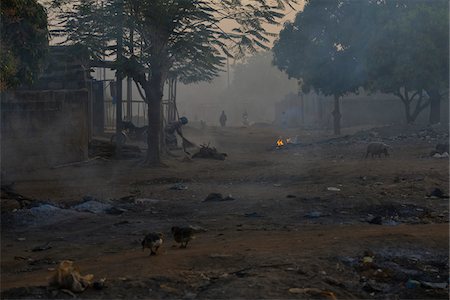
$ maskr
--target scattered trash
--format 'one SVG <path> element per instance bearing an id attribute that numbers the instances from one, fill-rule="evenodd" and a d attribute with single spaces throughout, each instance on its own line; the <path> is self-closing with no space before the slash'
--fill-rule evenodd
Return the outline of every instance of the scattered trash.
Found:
<path id="1" fill-rule="evenodd" d="M 116 144 L 105 141 L 98 140 L 94 138 L 89 144 L 89 157 L 101 157 L 109 159 L 116 157 Z M 132 158 L 141 158 L 142 153 L 139 147 L 134 145 L 130 145 L 122 144 L 121 147 L 121 158 L 127 159 Z"/>
<path id="2" fill-rule="evenodd" d="M 273 184 L 274 187 L 281 187 L 281 184 Z"/>
<path id="3" fill-rule="evenodd" d="M 232 257 L 232 255 L 228 254 L 210 254 L 209 257 L 212 258 L 225 258 Z"/>
<path id="4" fill-rule="evenodd" d="M 17 237 L 17 241 L 24 241 L 27 239 L 23 237 L 19 237 L 18 239 Z"/>
<path id="5" fill-rule="evenodd" d="M 263 217 L 263 216 L 255 212 L 251 212 L 253 213 L 245 213 L 244 216 L 247 217 L 252 218 L 256 218 Z"/>
<path id="6" fill-rule="evenodd" d="M 229 201 L 236 200 L 230 195 L 223 197 L 221 193 L 211 193 L 202 201 L 205 202 L 216 202 L 225 201 Z"/>
<path id="7" fill-rule="evenodd" d="M 44 251 L 53 248 L 50 246 L 50 242 L 48 242 L 44 245 L 34 247 L 31 251 L 34 252 Z"/>
<path id="8" fill-rule="evenodd" d="M 212 147 L 209 146 L 209 144 L 207 145 L 200 145 L 200 150 L 196 153 L 192 155 L 192 158 L 202 158 L 207 159 L 226 160 L 224 159 L 228 156 L 227 155 L 226 153 L 219 153 L 216 148 Z"/>
<path id="9" fill-rule="evenodd" d="M 298 135 L 294 136 L 296 137 L 287 138 L 286 141 L 287 144 L 299 145 L 300 144 L 300 140 Z"/>
<path id="10" fill-rule="evenodd" d="M 328 192 L 329 191 L 333 191 L 336 192 L 341 191 L 341 189 L 334 187 L 327 187 Z"/>
<path id="11" fill-rule="evenodd" d="M 446 289 L 448 287 L 448 283 L 444 282 L 436 283 L 431 282 L 421 281 L 421 285 L 426 288 L 437 289 Z"/>
<path id="12" fill-rule="evenodd" d="M 94 275 L 90 274 L 84 276 L 80 275 L 79 268 L 75 265 L 73 261 L 67 260 L 63 260 L 59 265 L 55 273 L 51 278 L 49 282 L 50 286 L 54 286 L 60 289 L 66 289 L 72 292 L 82 292 L 91 285 Z"/>
<path id="13" fill-rule="evenodd" d="M 102 213 L 106 213 L 108 210 L 112 209 L 112 206 L 95 200 L 91 200 L 84 202 L 73 207 L 73 209 L 74 209 L 81 212 L 88 212 L 96 214 Z"/>
<path id="14" fill-rule="evenodd" d="M 410 289 L 414 289 L 420 287 L 421 285 L 421 283 L 420 282 L 415 280 L 409 279 L 406 283 L 406 285 L 405 283 L 406 288 Z"/>
<path id="15" fill-rule="evenodd" d="M 373 263 L 373 257 L 371 256 L 367 256 L 363 257 L 362 261 L 364 264 L 368 264 Z"/>
<path id="16" fill-rule="evenodd" d="M 130 222 L 126 220 L 122 221 L 112 224 L 114 225 L 112 226 L 118 226 L 128 224 L 130 224 Z"/>
<path id="17" fill-rule="evenodd" d="M 318 296 L 325 297 L 328 299 L 336 300 L 337 299 L 334 293 L 329 291 L 324 291 L 317 288 L 290 288 L 288 291 L 293 294 L 306 294 L 310 296 Z"/>
<path id="18" fill-rule="evenodd" d="M 368 221 L 368 223 L 378 225 L 382 225 L 383 219 L 381 216 L 376 216 L 374 217 Z"/>
<path id="19" fill-rule="evenodd" d="M 427 195 L 428 197 L 439 198 L 448 198 L 448 195 L 445 195 L 443 191 L 439 188 L 435 188 L 428 194 Z"/>
<path id="20" fill-rule="evenodd" d="M 330 215 L 328 214 L 326 215 L 321 212 L 317 211 L 314 211 L 310 212 L 304 215 L 304 217 L 311 218 L 317 218 L 322 217 Z"/>
<path id="21" fill-rule="evenodd" d="M 93 282 L 92 287 L 97 290 L 101 290 L 105 288 L 106 286 L 106 278 L 101 278 L 100 280 Z"/>
<path id="22" fill-rule="evenodd" d="M 176 183 L 168 189 L 173 190 L 187 190 L 188 188 L 187 186 L 182 183 Z"/>
<path id="23" fill-rule="evenodd" d="M 134 200 L 134 203 L 137 204 L 142 205 L 155 204 L 161 201 L 157 199 L 142 198 L 138 198 Z"/>

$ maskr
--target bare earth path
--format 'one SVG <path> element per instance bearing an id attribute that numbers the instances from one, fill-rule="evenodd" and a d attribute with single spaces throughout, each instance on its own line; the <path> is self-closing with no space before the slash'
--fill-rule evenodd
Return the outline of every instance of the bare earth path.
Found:
<path id="1" fill-rule="evenodd" d="M 25 226 L 2 221 L 2 243 L 1 280 L 2 298 L 71 298 L 67 294 L 48 291 L 43 287 L 60 260 L 71 259 L 79 265 L 82 273 L 92 273 L 97 278 L 107 277 L 107 288 L 100 290 L 89 289 L 77 296 L 84 298 L 255 298 L 403 298 L 448 298 L 448 289 L 426 285 L 448 283 L 448 199 L 425 197 L 431 188 L 439 187 L 448 195 L 448 161 L 425 157 L 434 145 L 419 139 L 393 141 L 394 155 L 385 159 L 362 159 L 365 142 L 307 144 L 326 138 L 314 138 L 307 131 L 279 131 L 269 128 L 233 128 L 222 130 L 212 128 L 205 133 L 194 129 L 185 133 L 198 143 L 209 142 L 228 154 L 226 161 L 200 160 L 180 163 L 181 157 L 167 160 L 168 168 L 150 169 L 141 167 L 138 160 L 111 161 L 97 160 L 85 165 L 34 172 L 15 179 L 14 190 L 25 196 L 57 205 L 70 213 L 58 219 L 58 211 L 41 222 Z M 121 215 L 81 213 L 66 209 L 81 202 L 85 195 L 124 209 Z M 170 228 L 175 225 L 194 225 L 208 230 L 198 234 L 185 250 L 177 248 L 170 235 Z M 148 231 L 161 231 L 166 235 L 165 242 L 157 256 L 150 257 L 140 249 L 140 240 Z M 290 136 L 299 134 L 305 145 L 279 150 L 272 147 L 279 134 Z M 202 202 L 212 191 L 233 196 L 234 201 Z M 48 243 L 52 246 L 47 250 L 32 253 L 32 248 Z M 370 224 L 368 220 L 376 216 L 382 217 L 383 225 Z M 173 183 L 183 183 L 188 189 L 172 190 Z M 421 282 L 419 287 L 406 288 L 409 280 Z M 373 256 L 373 263 L 362 263 L 363 256 Z M 329 191 L 327 187 L 337 187 L 341 191 Z M 313 288 L 323 291 L 311 290 L 298 289 Z"/>

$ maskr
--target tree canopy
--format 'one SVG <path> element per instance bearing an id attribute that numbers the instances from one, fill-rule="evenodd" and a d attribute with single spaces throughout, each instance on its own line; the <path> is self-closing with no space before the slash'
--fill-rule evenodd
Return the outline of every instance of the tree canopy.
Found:
<path id="1" fill-rule="evenodd" d="M 297 16 L 294 22 L 286 24 L 274 48 L 274 63 L 289 75 L 300 80 L 303 90 L 307 91 L 311 88 L 325 95 L 332 95 L 339 97 L 347 93 L 357 91 L 360 86 L 370 91 L 380 91 L 398 96 L 404 104 L 407 122 L 412 122 L 417 116 L 432 100 L 431 94 L 441 95 L 448 92 L 448 23 L 449 19 L 448 4 L 447 0 L 423 1 L 391 0 L 374 1 L 370 0 L 353 1 L 349 0 L 311 0 Z M 414 111 L 410 111 L 410 105 L 416 103 Z"/>
<path id="2" fill-rule="evenodd" d="M 364 69 L 360 67 L 361 63 L 357 47 L 354 47 L 356 32 L 355 22 L 360 22 L 361 18 L 360 4 L 356 1 L 326 0 L 315 0 L 307 3 L 303 11 L 297 15 L 293 23 L 286 24 L 273 48 L 274 54 L 274 63 L 281 70 L 286 72 L 289 76 L 299 79 L 303 91 L 307 92 L 312 89 L 327 96 L 331 95 L 335 97 L 335 108 L 334 112 L 335 122 L 335 133 L 340 134 L 340 123 L 339 98 L 348 93 L 357 91 L 364 81 Z M 352 14 L 345 14 L 356 7 L 357 11 Z"/>
<path id="3" fill-rule="evenodd" d="M 389 0 L 378 4 L 376 17 L 377 31 L 373 32 L 368 50 L 366 63 L 369 75 L 367 86 L 371 91 L 381 91 L 385 93 L 391 93 L 399 97 L 405 106 L 406 121 L 410 123 L 414 121 L 421 111 L 429 105 L 436 90 L 439 96 L 448 91 L 449 73 L 449 31 L 448 27 L 449 21 L 448 0 L 422 1 Z M 414 111 L 410 110 L 414 104 Z"/>
<path id="4" fill-rule="evenodd" d="M 95 12 L 97 21 L 109 27 L 102 32 L 115 34 L 106 37 L 106 49 L 115 49 L 112 41 L 123 32 L 125 44 L 129 43 L 128 48 L 133 51 L 120 53 L 116 60 L 117 71 L 131 77 L 143 91 L 144 99 L 148 104 L 149 128 L 147 162 L 154 164 L 160 161 L 160 150 L 161 104 L 164 82 L 170 76 L 178 76 L 184 82 L 191 82 L 203 80 L 210 80 L 218 74 L 223 66 L 226 57 L 241 56 L 248 52 L 253 53 L 261 49 L 268 50 L 267 43 L 273 34 L 265 30 L 264 24 L 276 24 L 283 16 L 285 5 L 291 5 L 296 0 L 253 0 L 249 1 L 229 0 L 114 0 L 106 7 L 106 11 L 94 1 L 80 0 L 91 7 L 97 5 Z M 67 42 L 78 42 L 78 37 L 90 41 L 77 32 L 82 23 L 65 21 L 60 24 L 64 27 L 62 31 L 68 38 Z M 231 31 L 224 27 L 225 21 L 232 25 Z M 72 38 L 70 33 L 77 33 Z M 75 28 L 69 25 L 76 24 Z M 76 14 L 72 14 L 76 20 Z"/>
<path id="5" fill-rule="evenodd" d="M 0 91 L 16 87 L 21 84 L 32 84 L 39 74 L 43 66 L 48 48 L 47 14 L 43 7 L 34 0 L 2 0 L 0 7 L 1 28 L 0 59 Z"/>

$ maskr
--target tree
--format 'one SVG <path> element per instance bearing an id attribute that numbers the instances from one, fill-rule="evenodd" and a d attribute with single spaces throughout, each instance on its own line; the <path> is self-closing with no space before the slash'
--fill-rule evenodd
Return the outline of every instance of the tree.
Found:
<path id="1" fill-rule="evenodd" d="M 272 35 L 263 28 L 264 23 L 275 24 L 283 15 L 284 5 L 295 1 L 283 0 L 272 1 L 260 0 L 243 2 L 235 0 L 217 1 L 212 0 L 174 1 L 146 1 L 129 0 L 136 22 L 136 30 L 142 39 L 145 59 L 132 57 L 127 65 L 137 67 L 128 69 L 135 82 L 139 84 L 144 92 L 148 107 L 149 122 L 147 164 L 158 164 L 160 160 L 160 150 L 161 102 L 163 94 L 163 86 L 172 68 L 180 61 L 191 70 L 201 70 L 202 79 L 210 79 L 217 75 L 226 56 L 241 56 L 248 51 L 253 53 L 260 49 L 267 49 L 268 36 Z M 234 28 L 228 31 L 223 28 L 224 21 L 233 21 Z"/>
<path id="2" fill-rule="evenodd" d="M 299 13 L 293 23 L 287 23 L 281 33 L 273 48 L 274 56 L 274 63 L 280 70 L 284 71 L 291 77 L 297 78 L 300 82 L 303 91 L 308 92 L 311 88 L 327 96 L 334 96 L 334 108 L 333 112 L 334 124 L 334 131 L 336 135 L 340 134 L 340 121 L 341 117 L 339 100 L 345 94 L 357 91 L 365 79 L 364 68 L 361 67 L 359 48 L 354 46 L 356 37 L 359 37 L 357 23 L 364 19 L 363 14 L 368 11 L 361 8 L 362 2 L 355 1 L 325 0 L 308 1 L 303 11 Z M 354 10 L 353 14 L 346 13 Z"/>
<path id="3" fill-rule="evenodd" d="M 419 114 L 431 103 L 430 116 L 430 123 L 438 123 L 440 119 L 440 105 L 441 97 L 448 92 L 449 70 L 449 63 L 448 24 L 449 20 L 448 7 L 448 1 L 444 0 L 426 1 L 386 0 L 377 5 L 377 13 L 372 23 L 377 25 L 378 30 L 373 34 L 367 54 L 367 64 L 369 79 L 367 87 L 374 91 L 378 90 L 387 93 L 391 93 L 399 97 L 405 106 L 406 123 L 413 123 Z"/>
<path id="4" fill-rule="evenodd" d="M 34 0 L 2 0 L 0 7 L 1 26 L 0 61 L 0 91 L 16 87 L 21 84 L 32 84 L 39 74 L 43 66 L 48 48 L 48 40 L 47 15 L 43 7 Z"/>
<path id="5" fill-rule="evenodd" d="M 130 45 L 136 45 L 137 52 L 119 54 L 115 66 L 118 72 L 131 77 L 137 84 L 144 99 L 148 104 L 149 125 L 147 159 L 147 164 L 160 164 L 161 106 L 164 82 L 175 73 L 184 82 L 210 80 L 217 75 L 224 63 L 225 56 L 241 56 L 247 52 L 254 52 L 260 49 L 268 49 L 265 45 L 272 34 L 266 31 L 263 26 L 265 23 L 274 24 L 283 16 L 284 5 L 296 0 L 256 0 L 248 1 L 230 0 L 223 1 L 207 0 L 147 0 L 143 1 L 133 0 L 111 0 L 111 8 L 119 4 L 123 9 L 119 11 L 113 10 L 112 18 L 118 17 L 125 18 L 123 25 L 129 20 L 133 30 L 128 29 L 129 33 L 133 32 L 133 36 L 137 43 L 132 39 L 129 40 Z M 224 30 L 224 21 L 232 24 L 232 30 Z M 106 27 L 117 32 L 111 24 Z M 104 18 L 96 18 L 102 22 L 107 22 Z M 90 5 L 99 5 L 91 1 Z M 123 31 L 126 36 L 127 28 Z"/>

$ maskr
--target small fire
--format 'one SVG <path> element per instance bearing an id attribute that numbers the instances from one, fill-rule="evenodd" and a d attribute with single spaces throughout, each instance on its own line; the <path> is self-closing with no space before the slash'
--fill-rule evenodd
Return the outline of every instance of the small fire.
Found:
<path id="1" fill-rule="evenodd" d="M 284 146 L 284 143 L 282 139 L 280 139 L 282 138 L 278 139 L 276 143 L 277 145 L 277 147 L 281 147 Z"/>

